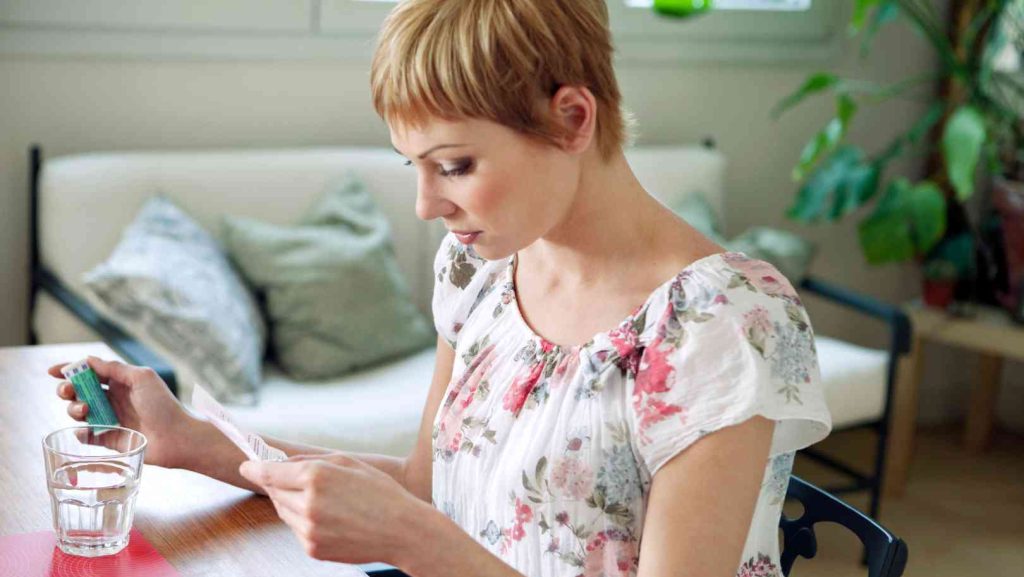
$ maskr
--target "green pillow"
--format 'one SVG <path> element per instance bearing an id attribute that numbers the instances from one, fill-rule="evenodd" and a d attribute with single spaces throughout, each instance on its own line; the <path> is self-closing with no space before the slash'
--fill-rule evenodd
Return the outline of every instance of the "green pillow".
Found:
<path id="1" fill-rule="evenodd" d="M 680 201 L 670 208 L 680 216 L 689 224 L 711 240 L 719 244 L 724 242 L 719 219 L 714 209 L 702 193 L 696 192 L 688 194 Z"/>
<path id="2" fill-rule="evenodd" d="M 773 265 L 794 284 L 799 283 L 806 275 L 814 254 L 814 247 L 810 242 L 795 234 L 784 230 L 762 227 L 755 227 L 730 240 L 724 239 L 716 212 L 702 193 L 691 193 L 675 206 L 670 207 L 692 226 L 713 241 L 730 251 L 741 252 L 752 258 L 768 262 Z"/>
<path id="3" fill-rule="evenodd" d="M 808 271 L 815 251 L 812 243 L 793 233 L 783 230 L 764 227 L 754 227 L 724 244 L 729 251 L 741 252 L 752 258 L 762 260 L 772 264 L 794 285 L 802 281 Z"/>
<path id="4" fill-rule="evenodd" d="M 270 348 L 279 366 L 295 379 L 313 380 L 334 378 L 353 370 L 417 351 L 431 344 L 434 339 L 429 322 L 414 304 L 393 252 L 388 223 L 361 182 L 349 176 L 328 189 L 297 226 L 279 226 L 248 218 L 227 216 L 223 220 L 223 241 L 234 262 L 263 299 L 270 335 Z"/>

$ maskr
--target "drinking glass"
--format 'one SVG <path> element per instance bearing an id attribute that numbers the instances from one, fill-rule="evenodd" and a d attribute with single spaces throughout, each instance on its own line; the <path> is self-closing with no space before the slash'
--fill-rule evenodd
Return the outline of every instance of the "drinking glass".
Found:
<path id="1" fill-rule="evenodd" d="M 116 426 L 84 425 L 61 429 L 50 433 L 43 440 L 48 487 L 58 547 L 67 554 L 88 557 L 95 557 L 116 554 L 127 546 L 131 527 L 147 441 L 144 435 L 134 430 Z"/>

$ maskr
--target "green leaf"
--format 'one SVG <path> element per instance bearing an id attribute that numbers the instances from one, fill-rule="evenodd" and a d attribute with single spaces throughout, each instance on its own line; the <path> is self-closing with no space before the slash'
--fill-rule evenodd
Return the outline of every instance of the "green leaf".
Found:
<path id="1" fill-rule="evenodd" d="M 872 42 L 882 27 L 896 18 L 899 13 L 899 6 L 892 0 L 885 0 L 873 13 L 870 21 L 864 31 L 860 49 L 861 56 L 865 56 L 869 53 Z"/>
<path id="2" fill-rule="evenodd" d="M 827 216 L 831 221 L 850 213 L 872 197 L 877 189 L 880 170 L 878 163 L 866 163 L 863 151 L 855 146 L 845 146 L 840 148 L 815 171 L 800 189 L 794 203 L 787 212 L 788 218 L 807 223 L 813 222 Z"/>
<path id="3" fill-rule="evenodd" d="M 793 175 L 794 180 L 803 180 L 810 170 L 822 156 L 834 150 L 846 133 L 850 121 L 856 112 L 857 106 L 852 97 L 845 93 L 837 95 L 837 116 L 830 121 L 823 130 L 818 133 L 805 147 L 802 152 L 797 166 L 794 170 Z"/>
<path id="4" fill-rule="evenodd" d="M 905 261 L 930 250 L 941 238 L 945 231 L 945 200 L 940 189 L 934 183 L 926 181 L 913 185 L 906 179 L 897 179 L 891 183 L 873 213 L 860 223 L 859 234 L 862 250 L 870 264 Z"/>
<path id="5" fill-rule="evenodd" d="M 905 201 L 905 214 L 911 223 L 916 250 L 920 254 L 924 254 L 937 244 L 944 234 L 946 226 L 946 205 L 944 196 L 940 188 L 932 182 L 926 181 L 919 183 L 907 192 L 907 197 Z"/>
<path id="6" fill-rule="evenodd" d="M 956 110 L 947 122 L 942 139 L 942 147 L 948 176 L 959 201 L 963 202 L 970 198 L 974 191 L 974 176 L 982 145 L 987 137 L 983 114 L 971 105 L 963 105 Z"/>
<path id="7" fill-rule="evenodd" d="M 771 113 L 773 118 L 777 118 L 785 111 L 802 101 L 807 97 L 813 94 L 826 90 L 835 86 L 840 82 L 840 78 L 830 73 L 824 72 L 820 72 L 811 75 L 805 81 L 803 85 L 794 92 L 784 98 L 776 104 Z"/>
<path id="8" fill-rule="evenodd" d="M 944 104 L 942 101 L 933 103 L 926 112 L 915 123 L 907 135 L 909 142 L 916 145 L 932 128 L 942 117 L 944 109 Z"/>
<path id="9" fill-rule="evenodd" d="M 856 0 L 853 14 L 851 20 L 851 32 L 857 32 L 862 28 L 871 9 L 876 7 L 880 0 Z"/>
<path id="10" fill-rule="evenodd" d="M 878 187 L 879 181 L 879 167 L 874 164 L 862 164 L 849 168 L 836 190 L 833 204 L 828 216 L 830 221 L 835 221 L 853 212 L 873 197 Z"/>
<path id="11" fill-rule="evenodd" d="M 894 213 L 888 214 L 873 214 L 860 223 L 858 232 L 862 249 L 867 259 L 870 264 L 883 264 L 887 262 L 896 262 L 910 260 L 914 254 L 914 249 L 909 227 L 901 215 Z"/>

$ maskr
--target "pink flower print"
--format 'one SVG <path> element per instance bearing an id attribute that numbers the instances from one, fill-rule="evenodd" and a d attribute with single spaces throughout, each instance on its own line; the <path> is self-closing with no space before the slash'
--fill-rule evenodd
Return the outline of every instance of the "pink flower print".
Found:
<path id="1" fill-rule="evenodd" d="M 550 388 L 554 390 L 558 389 L 561 385 L 565 384 L 567 375 L 571 376 L 575 374 L 579 364 L 579 355 L 570 353 L 564 355 L 557 364 L 552 375 L 550 382 Z"/>
<path id="2" fill-rule="evenodd" d="M 547 552 L 553 553 L 558 551 L 560 547 L 560 543 L 558 537 L 552 537 L 552 538 L 547 548 Z"/>
<path id="3" fill-rule="evenodd" d="M 752 259 L 738 253 L 732 253 L 725 256 L 725 261 L 742 274 L 757 288 L 766 294 L 773 296 L 781 295 L 786 296 L 796 295 L 789 283 L 778 271 L 775 267 L 765 261 Z"/>
<path id="4" fill-rule="evenodd" d="M 743 315 L 743 335 L 760 354 L 764 357 L 766 350 L 767 340 L 772 333 L 773 329 L 768 310 L 759 304 Z"/>
<path id="5" fill-rule="evenodd" d="M 769 313 L 763 306 L 758 305 L 744 314 L 744 326 L 748 331 L 752 328 L 756 328 L 762 331 L 769 332 L 772 328 Z"/>
<path id="6" fill-rule="evenodd" d="M 463 327 L 463 323 L 455 323 L 453 326 L 453 333 L 457 335 L 461 330 Z"/>
<path id="7" fill-rule="evenodd" d="M 669 388 L 668 379 L 675 370 L 667 361 L 667 356 L 674 349 L 663 350 L 659 348 L 661 340 L 655 340 L 651 345 L 645 349 L 641 359 L 635 381 L 634 396 L 638 396 L 642 394 L 653 394 L 667 392 Z"/>
<path id="8" fill-rule="evenodd" d="M 558 489 L 562 490 L 569 497 L 573 499 L 583 499 L 592 494 L 595 476 L 592 469 L 581 460 L 573 458 L 560 458 L 555 463 L 551 475 L 552 484 Z"/>
<path id="9" fill-rule="evenodd" d="M 583 441 L 580 437 L 575 437 L 570 440 L 566 448 L 571 451 L 577 451 L 581 448 Z"/>
<path id="10" fill-rule="evenodd" d="M 612 343 L 620 357 L 626 357 L 630 355 L 639 343 L 639 338 L 638 333 L 633 329 L 633 323 L 628 323 L 623 327 L 618 328 L 608 334 Z"/>
<path id="11" fill-rule="evenodd" d="M 457 452 L 460 448 L 462 440 L 462 431 L 458 430 L 448 443 L 447 449 L 453 453 Z"/>
<path id="12" fill-rule="evenodd" d="M 567 511 L 563 511 L 558 513 L 557 513 L 555 518 L 557 523 L 563 526 L 567 524 L 569 520 L 569 516 Z"/>
<path id="13" fill-rule="evenodd" d="M 623 535 L 616 535 L 612 539 L 605 530 L 595 536 L 586 546 L 586 554 L 583 575 L 587 577 L 624 577 L 630 575 L 637 564 L 637 544 Z"/>
<path id="14" fill-rule="evenodd" d="M 736 577 L 775 577 L 781 573 L 768 555 L 762 553 L 758 553 L 756 558 L 751 558 L 741 565 Z"/>
<path id="15" fill-rule="evenodd" d="M 514 541 L 519 541 L 525 536 L 525 532 L 524 528 L 522 524 L 517 523 L 511 528 L 510 533 L 511 539 Z"/>
<path id="16" fill-rule="evenodd" d="M 531 508 L 528 504 L 524 503 L 517 497 L 515 501 L 515 512 L 517 525 L 531 521 L 533 517 L 533 513 Z"/>
<path id="17" fill-rule="evenodd" d="M 659 422 L 675 414 L 680 414 L 681 420 L 684 415 L 684 411 L 682 407 L 678 405 L 664 402 L 665 401 L 653 397 L 649 397 L 641 402 L 634 401 L 634 407 L 639 420 L 638 425 L 638 430 L 640 441 L 645 444 L 652 441 L 646 434 L 647 429 Z"/>
<path id="18" fill-rule="evenodd" d="M 530 369 L 530 373 L 521 378 L 517 378 L 508 389 L 503 398 L 503 408 L 517 415 L 525 402 L 527 397 L 543 373 L 544 362 L 536 362 Z"/>
<path id="19" fill-rule="evenodd" d="M 462 427 L 463 415 L 472 402 L 481 382 L 489 375 L 489 370 L 494 361 L 493 344 L 480 352 L 461 376 L 458 382 L 451 390 L 446 400 L 445 405 L 441 407 L 437 437 L 435 441 L 435 447 L 444 449 L 448 453 L 448 458 L 458 451 L 462 441 Z"/>

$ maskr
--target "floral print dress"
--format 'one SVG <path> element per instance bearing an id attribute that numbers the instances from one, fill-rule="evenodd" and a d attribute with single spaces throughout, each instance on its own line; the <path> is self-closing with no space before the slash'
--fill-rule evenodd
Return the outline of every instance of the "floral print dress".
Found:
<path id="1" fill-rule="evenodd" d="M 456 352 L 453 375 L 433 423 L 432 502 L 476 540 L 515 569 L 530 577 L 623 576 L 636 575 L 648 496 L 653 477 L 664 463 L 705 435 L 760 414 L 777 422 L 756 508 L 736 575 L 746 577 L 780 576 L 777 528 L 795 451 L 823 439 L 832 425 L 823 397 L 811 327 L 800 301 L 789 282 L 772 266 L 737 253 L 716 254 L 694 262 L 652 292 L 646 302 L 614 328 L 578 346 L 557 346 L 532 331 L 517 308 L 514 275 L 515 257 L 488 262 L 448 234 L 436 255 L 433 306 L 436 328 Z"/>

